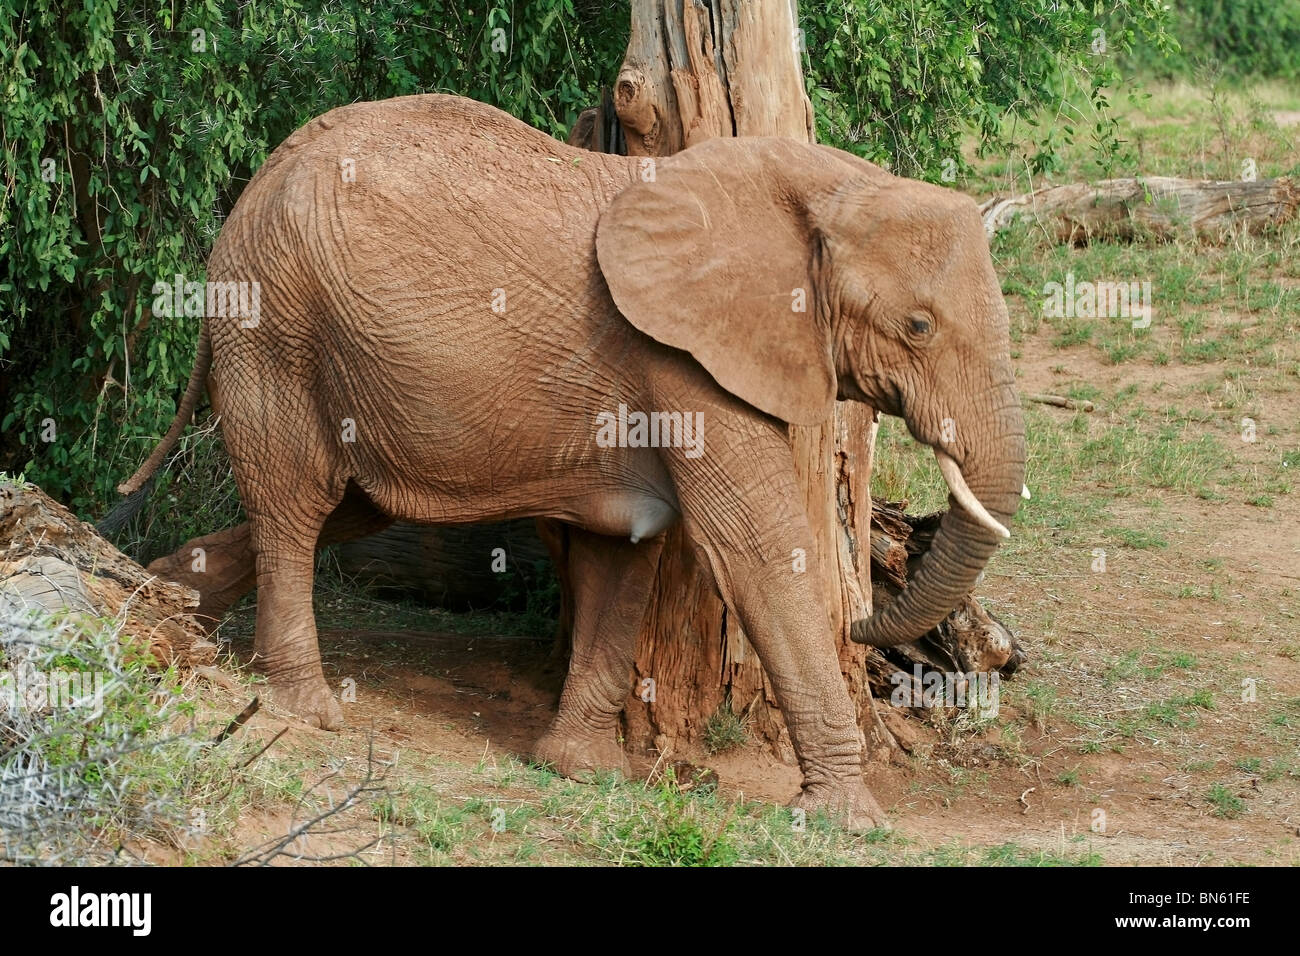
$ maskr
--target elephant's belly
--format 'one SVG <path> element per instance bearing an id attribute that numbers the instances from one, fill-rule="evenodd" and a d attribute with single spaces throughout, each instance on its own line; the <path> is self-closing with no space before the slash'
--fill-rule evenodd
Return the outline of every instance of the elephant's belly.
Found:
<path id="1" fill-rule="evenodd" d="M 556 518 L 596 533 L 628 539 L 635 542 L 659 535 L 681 517 L 679 504 L 666 473 L 656 459 L 648 458 L 637 473 L 631 477 L 624 466 L 621 475 L 611 476 L 606 468 L 590 467 L 535 477 L 493 473 L 485 479 L 480 471 L 477 480 L 462 469 L 465 481 L 449 482 L 424 478 L 414 481 L 396 478 L 390 470 L 380 470 L 354 479 L 380 510 L 397 519 L 423 523 L 456 524 L 506 520 L 525 517 Z"/>

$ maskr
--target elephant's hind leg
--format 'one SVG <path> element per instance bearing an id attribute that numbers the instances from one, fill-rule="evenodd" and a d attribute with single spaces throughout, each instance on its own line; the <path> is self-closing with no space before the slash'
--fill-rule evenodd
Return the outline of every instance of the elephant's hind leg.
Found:
<path id="1" fill-rule="evenodd" d="M 332 496 L 320 484 L 307 478 L 291 488 L 257 487 L 257 496 L 244 496 L 250 519 L 252 549 L 256 556 L 256 583 L 258 591 L 254 664 L 268 675 L 273 700 L 307 722 L 328 730 L 343 727 L 342 708 L 333 696 L 324 678 L 312 603 L 315 552 L 319 541 L 340 540 L 384 527 L 390 520 L 354 496 L 360 493 L 348 488 Z M 297 476 L 307 473 L 304 469 L 285 473 Z"/>
<path id="2" fill-rule="evenodd" d="M 629 771 L 623 748 L 617 739 L 618 719 L 629 691 L 638 633 L 654 586 L 663 540 L 661 536 L 635 544 L 571 527 L 569 542 L 570 570 L 573 581 L 574 605 L 573 645 L 569 668 L 556 717 L 548 731 L 533 748 L 534 759 L 553 765 L 562 775 L 581 779 L 601 770 Z"/>
<path id="3" fill-rule="evenodd" d="M 342 711 L 324 679 L 312 604 L 315 544 L 329 508 L 317 514 L 307 513 L 299 506 L 292 521 L 283 516 L 253 514 L 251 520 L 252 543 L 256 558 L 257 609 L 253 664 L 268 676 L 272 699 L 310 724 L 333 730 L 343 726 Z"/>

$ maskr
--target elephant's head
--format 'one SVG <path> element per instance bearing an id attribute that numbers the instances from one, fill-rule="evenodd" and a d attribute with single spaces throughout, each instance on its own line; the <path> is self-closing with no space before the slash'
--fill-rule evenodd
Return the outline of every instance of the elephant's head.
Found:
<path id="1" fill-rule="evenodd" d="M 856 399 L 904 419 L 913 436 L 933 449 L 951 493 L 949 513 L 916 575 L 897 599 L 851 627 L 854 640 L 881 646 L 911 641 L 939 623 L 972 587 L 1016 511 L 1023 486 L 1025 453 L 1022 416 L 1009 356 L 1008 317 L 975 203 L 953 190 L 899 178 L 843 151 L 775 138 L 713 139 L 645 168 L 644 179 L 618 195 L 602 215 L 597 234 L 597 257 L 616 306 L 634 326 L 664 344 L 689 352 L 725 389 L 762 411 L 792 424 L 815 425 L 829 418 L 835 399 Z"/>

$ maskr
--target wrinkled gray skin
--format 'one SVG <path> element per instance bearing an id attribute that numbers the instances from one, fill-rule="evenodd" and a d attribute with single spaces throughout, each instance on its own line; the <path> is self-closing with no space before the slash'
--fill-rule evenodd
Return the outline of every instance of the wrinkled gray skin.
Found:
<path id="1" fill-rule="evenodd" d="M 793 573 L 791 553 L 812 548 L 785 423 L 814 424 L 830 416 L 834 399 L 860 400 L 905 420 L 914 437 L 937 450 L 955 496 L 934 547 L 902 596 L 853 628 L 854 638 L 882 645 L 909 640 L 936 625 L 971 587 L 1017 507 L 1025 467 L 1022 419 L 1009 358 L 1007 315 L 975 205 L 957 192 L 898 178 L 841 151 L 779 139 L 718 139 L 656 163 L 571 149 L 488 106 L 449 96 L 421 96 L 343 107 L 311 122 L 278 148 L 245 191 L 212 252 L 208 281 L 260 282 L 260 316 L 252 328 L 231 317 L 209 317 L 189 390 L 171 433 L 127 487 L 137 487 L 179 435 L 206 381 L 251 524 L 221 534 L 255 560 L 258 597 L 256 652 L 279 702 L 322 727 L 339 727 L 343 717 L 323 678 L 311 603 L 315 545 L 376 530 L 394 519 L 453 524 L 540 515 L 571 524 L 576 607 L 572 664 L 555 721 L 534 752 L 569 775 L 625 766 L 615 727 L 629 684 L 636 634 L 653 586 L 663 529 L 680 520 L 723 599 L 740 620 L 770 677 L 805 776 L 795 806 L 830 809 L 855 829 L 886 821 L 862 780 L 862 738 L 839 669 L 818 575 Z M 702 414 L 703 449 L 601 447 L 597 415 L 628 409 Z"/>

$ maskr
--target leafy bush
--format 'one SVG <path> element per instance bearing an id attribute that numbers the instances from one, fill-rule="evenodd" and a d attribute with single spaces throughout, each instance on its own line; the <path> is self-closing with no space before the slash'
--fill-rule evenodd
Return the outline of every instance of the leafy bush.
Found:
<path id="1" fill-rule="evenodd" d="M 1103 4 L 1073 0 L 915 0 L 882 3 L 877 0 L 831 0 L 801 6 L 808 52 L 806 70 L 818 120 L 819 138 L 908 176 L 953 184 L 963 168 L 961 140 L 973 129 L 983 150 L 1005 146 L 1007 132 L 1033 124 L 1039 110 L 1057 107 L 1081 84 L 1098 110 L 1096 135 L 1103 144 L 1114 140 L 1105 112 L 1105 90 L 1117 82 L 1116 57 L 1141 39 L 1154 51 L 1167 50 L 1166 13 L 1161 0 L 1111 0 L 1109 18 L 1103 22 Z M 1067 125 L 1043 130 L 1034 171 L 1054 168 L 1059 141 L 1072 135 Z"/>
<path id="2" fill-rule="evenodd" d="M 1300 0 L 1171 0 L 1172 12 L 1170 29 L 1182 49 L 1171 58 L 1140 45 L 1134 50 L 1134 60 L 1141 67 L 1159 75 L 1192 75 L 1203 65 L 1215 60 L 1229 75 L 1287 79 L 1300 77 Z"/>

